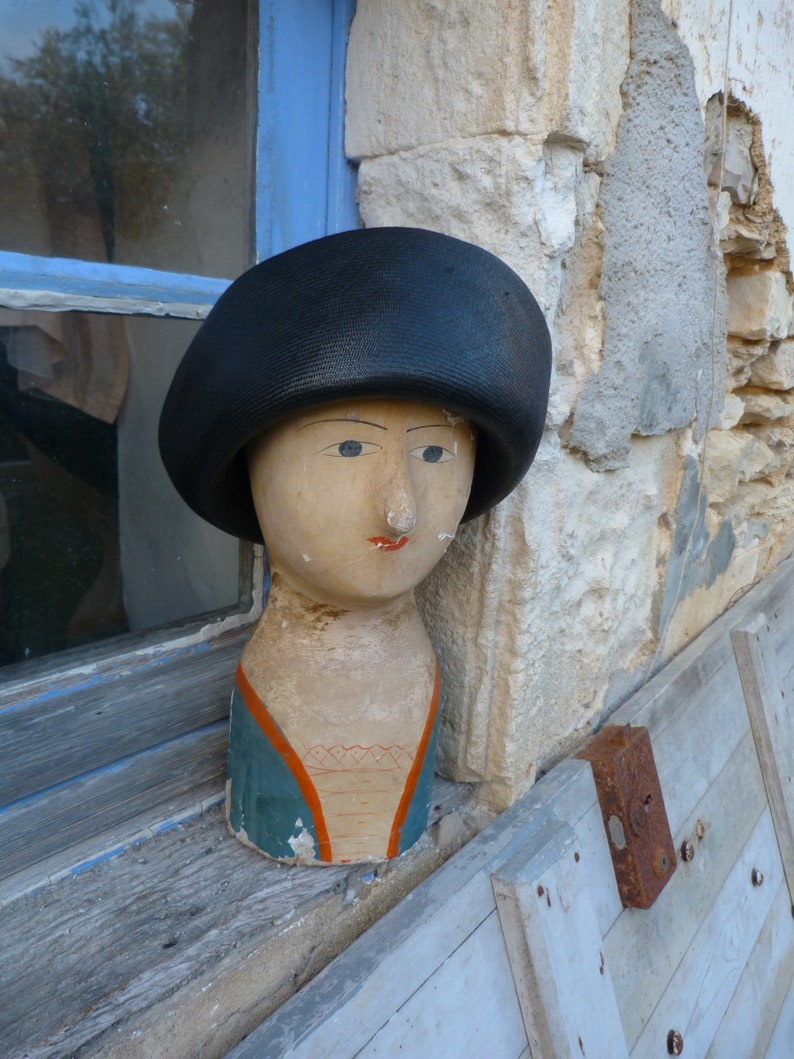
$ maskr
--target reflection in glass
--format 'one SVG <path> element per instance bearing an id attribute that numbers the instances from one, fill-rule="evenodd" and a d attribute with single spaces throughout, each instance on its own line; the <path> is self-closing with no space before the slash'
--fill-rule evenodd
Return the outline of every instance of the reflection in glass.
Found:
<path id="1" fill-rule="evenodd" d="M 165 390 L 197 324 L 172 320 L 116 317 L 93 314 L 24 312 L 0 308 L 0 665 L 53 652 L 122 632 L 142 629 L 238 603 L 238 541 L 207 526 L 187 509 L 169 483 L 157 451 L 157 421 Z"/>
<path id="2" fill-rule="evenodd" d="M 248 228 L 249 193 L 250 3 L 243 0 L 63 0 L 23 4 L 0 0 L 2 39 L 0 79 L 0 250 L 142 266 L 201 275 L 235 276 L 250 263 Z"/>

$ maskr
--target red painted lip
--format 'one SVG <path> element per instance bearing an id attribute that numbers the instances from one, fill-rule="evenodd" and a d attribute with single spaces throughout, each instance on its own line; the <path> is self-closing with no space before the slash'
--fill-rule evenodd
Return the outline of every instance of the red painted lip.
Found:
<path id="1" fill-rule="evenodd" d="M 385 537 L 379 537 L 367 538 L 368 542 L 373 544 L 377 548 L 386 551 L 395 551 L 401 548 L 409 542 L 409 537 L 403 536 L 396 541 Z"/>

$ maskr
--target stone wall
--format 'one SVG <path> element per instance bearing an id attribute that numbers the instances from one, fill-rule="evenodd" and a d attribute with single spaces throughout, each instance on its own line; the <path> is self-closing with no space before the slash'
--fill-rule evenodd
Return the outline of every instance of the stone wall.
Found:
<path id="1" fill-rule="evenodd" d="M 446 700 L 439 768 L 449 778 L 482 781 L 482 799 L 494 809 L 507 806 L 668 658 L 794 548 L 791 460 L 794 329 L 785 225 L 776 208 L 773 169 L 763 147 L 764 115 L 743 104 L 740 86 L 728 80 L 727 105 L 697 64 L 716 61 L 693 44 L 713 3 L 687 3 L 687 24 L 656 0 L 359 0 L 350 40 L 347 80 L 347 151 L 359 161 L 359 201 L 365 225 L 414 224 L 471 240 L 501 256 L 527 281 L 547 315 L 555 348 L 551 403 L 544 440 L 533 468 L 516 494 L 462 532 L 421 594 L 426 617 L 441 658 Z M 760 48 L 759 28 L 736 18 L 730 47 Z M 781 100 L 794 74 L 794 48 L 777 68 Z M 776 166 L 786 173 L 785 151 L 794 159 L 794 132 L 776 146 Z M 767 86 L 752 101 L 769 108 L 776 95 Z M 784 13 L 790 0 L 767 0 L 767 6 Z"/>

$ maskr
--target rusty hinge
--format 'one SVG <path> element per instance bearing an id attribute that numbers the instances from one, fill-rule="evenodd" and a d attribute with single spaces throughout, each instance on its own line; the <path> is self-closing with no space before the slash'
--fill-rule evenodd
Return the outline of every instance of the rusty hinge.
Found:
<path id="1" fill-rule="evenodd" d="M 621 900 L 625 907 L 647 909 L 652 905 L 676 868 L 676 857 L 648 731 L 645 727 L 624 726 L 604 727 L 576 756 L 588 760 L 591 764 Z"/>

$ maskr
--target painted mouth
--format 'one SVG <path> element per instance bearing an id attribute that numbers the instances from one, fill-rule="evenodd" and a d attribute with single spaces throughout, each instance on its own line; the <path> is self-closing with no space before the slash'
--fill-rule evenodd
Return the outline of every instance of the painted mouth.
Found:
<path id="1" fill-rule="evenodd" d="M 367 538 L 368 542 L 374 545 L 375 547 L 384 551 L 395 551 L 401 548 L 409 542 L 408 536 L 401 536 L 397 541 L 384 537 L 379 537 Z"/>

